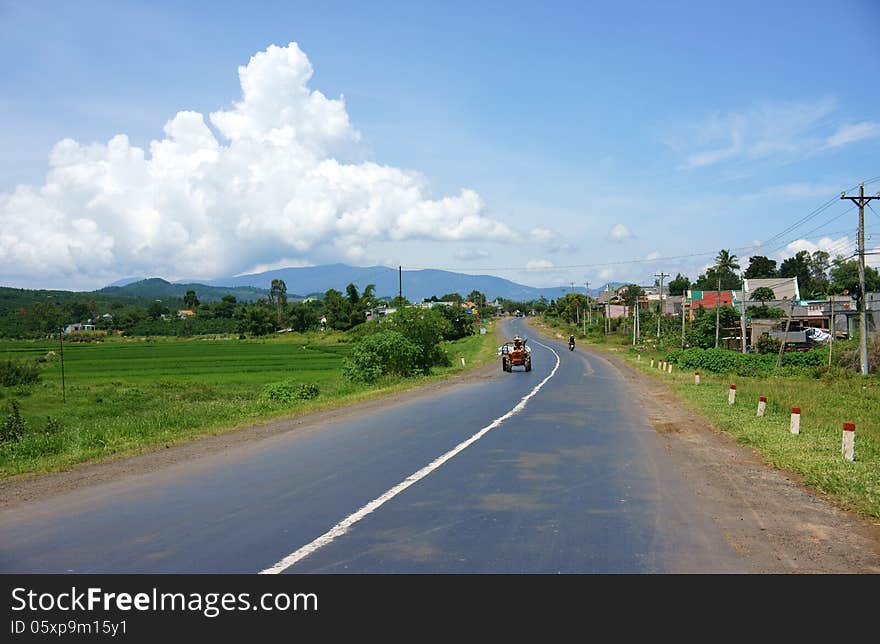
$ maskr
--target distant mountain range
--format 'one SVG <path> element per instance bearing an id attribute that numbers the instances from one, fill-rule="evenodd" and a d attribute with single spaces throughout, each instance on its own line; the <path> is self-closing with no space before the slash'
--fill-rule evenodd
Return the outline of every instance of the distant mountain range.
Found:
<path id="1" fill-rule="evenodd" d="M 151 278 L 134 281 L 124 280 L 124 285 L 112 285 L 101 289 L 96 292 L 108 295 L 147 298 L 183 298 L 189 289 L 195 291 L 199 300 L 205 302 L 218 301 L 227 295 L 234 295 L 238 301 L 253 301 L 267 296 L 268 290 L 249 286 L 225 287 L 219 287 L 196 283 L 172 283 L 160 278 Z"/>
<path id="2" fill-rule="evenodd" d="M 286 268 L 252 274 L 227 277 L 200 283 L 173 283 L 157 278 L 134 281 L 129 277 L 99 291 L 108 294 L 147 297 L 183 297 L 187 290 L 194 290 L 201 301 L 219 300 L 223 295 L 231 294 L 241 301 L 248 301 L 266 297 L 273 278 L 285 281 L 290 299 L 323 293 L 332 288 L 343 292 L 348 284 L 353 282 L 361 291 L 369 284 L 375 284 L 377 297 L 395 297 L 398 293 L 398 270 L 387 267 L 354 267 L 343 264 L 333 264 L 324 266 Z M 497 297 L 520 301 L 536 300 L 543 296 L 548 300 L 560 298 L 572 289 L 561 287 L 538 288 L 523 285 L 491 275 L 472 275 L 440 270 L 425 269 L 402 271 L 403 296 L 414 302 L 450 293 L 459 293 L 464 296 L 475 289 L 491 299 Z M 593 295 L 605 289 L 591 289 Z M 575 287 L 576 292 L 584 293 L 584 289 Z"/>

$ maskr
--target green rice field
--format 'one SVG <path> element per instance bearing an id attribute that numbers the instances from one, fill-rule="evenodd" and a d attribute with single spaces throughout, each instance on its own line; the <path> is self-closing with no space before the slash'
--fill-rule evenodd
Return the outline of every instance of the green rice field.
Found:
<path id="1" fill-rule="evenodd" d="M 65 403 L 62 399 L 61 362 L 58 341 L 1 341 L 0 359 L 34 360 L 42 357 L 40 381 L 30 386 L 0 387 L 0 409 L 6 418 L 15 399 L 28 426 L 22 440 L 0 444 L 0 479 L 21 473 L 63 470 L 75 463 L 154 448 L 202 434 L 214 433 L 276 417 L 299 414 L 406 388 L 432 378 L 442 377 L 464 369 L 457 357 L 466 356 L 467 368 L 494 358 L 495 334 L 469 337 L 447 345 L 447 350 L 456 357 L 451 367 L 436 370 L 432 376 L 412 379 L 388 378 L 373 385 L 348 382 L 341 374 L 342 361 L 351 348 L 344 335 L 318 333 L 258 339 L 162 339 L 154 340 L 111 338 L 104 342 L 64 344 Z M 262 392 L 267 385 L 284 382 L 316 384 L 320 393 L 316 399 L 283 403 L 268 399 Z"/>

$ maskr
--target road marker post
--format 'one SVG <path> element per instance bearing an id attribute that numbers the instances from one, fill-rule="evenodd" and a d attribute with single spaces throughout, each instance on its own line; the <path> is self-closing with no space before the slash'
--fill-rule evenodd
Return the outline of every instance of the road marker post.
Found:
<path id="1" fill-rule="evenodd" d="M 654 368 L 654 361 L 653 357 L 650 361 L 650 367 L 653 368 Z"/>
<path id="2" fill-rule="evenodd" d="M 854 458 L 855 430 L 855 423 L 851 422 L 843 422 L 843 429 L 842 452 L 844 460 L 852 462 Z"/>
<path id="3" fill-rule="evenodd" d="M 637 354 L 637 361 L 641 362 L 640 361 L 641 359 L 641 355 L 639 354 Z"/>
<path id="4" fill-rule="evenodd" d="M 736 384 L 731 384 L 729 388 L 728 403 L 730 405 L 734 405 L 736 397 Z"/>
<path id="5" fill-rule="evenodd" d="M 700 382 L 700 375 L 699 371 L 695 371 L 694 374 L 694 384 L 699 386 Z"/>
<path id="6" fill-rule="evenodd" d="M 767 400 L 765 396 L 759 396 L 759 400 L 757 412 L 757 417 L 762 417 L 765 415 L 766 405 Z"/>
<path id="7" fill-rule="evenodd" d="M 668 373 L 670 373 L 671 374 L 673 370 L 673 363 L 669 362 L 667 366 L 668 366 Z"/>
<path id="8" fill-rule="evenodd" d="M 462 366 L 465 366 L 465 359 L 464 357 L 460 357 Z"/>
<path id="9" fill-rule="evenodd" d="M 793 406 L 792 405 L 791 410 L 790 433 L 798 435 L 800 430 L 800 417 L 801 411 L 799 407 Z"/>

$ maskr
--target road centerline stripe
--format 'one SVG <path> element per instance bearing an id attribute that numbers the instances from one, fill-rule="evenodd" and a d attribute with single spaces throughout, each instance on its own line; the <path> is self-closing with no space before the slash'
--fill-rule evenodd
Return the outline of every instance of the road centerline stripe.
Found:
<path id="1" fill-rule="evenodd" d="M 258 574 L 278 574 L 345 534 L 355 524 L 396 496 L 425 477 L 504 422 L 524 409 L 531 398 L 556 374 L 561 362 L 559 354 L 548 345 L 535 341 L 536 344 L 549 350 L 556 357 L 556 362 L 551 372 L 510 410 L 487 425 L 470 437 L 436 459 L 338 523 L 329 530 L 311 542 L 301 547 L 272 566 L 263 570 Z"/>

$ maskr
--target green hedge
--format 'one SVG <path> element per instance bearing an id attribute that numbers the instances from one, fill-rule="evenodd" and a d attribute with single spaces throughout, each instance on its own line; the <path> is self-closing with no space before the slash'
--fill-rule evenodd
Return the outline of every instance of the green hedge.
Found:
<path id="1" fill-rule="evenodd" d="M 684 350 L 675 350 L 668 353 L 666 359 L 683 367 L 715 373 L 730 373 L 743 376 L 763 376 L 772 374 L 778 357 L 771 354 L 744 354 L 724 349 L 711 349 L 691 348 Z M 821 366 L 827 362 L 827 349 L 815 349 L 805 352 L 787 352 L 783 354 L 781 364 L 786 370 L 797 369 L 810 369 Z"/>

